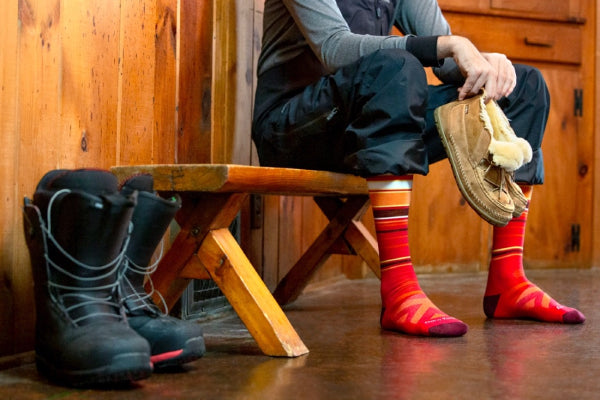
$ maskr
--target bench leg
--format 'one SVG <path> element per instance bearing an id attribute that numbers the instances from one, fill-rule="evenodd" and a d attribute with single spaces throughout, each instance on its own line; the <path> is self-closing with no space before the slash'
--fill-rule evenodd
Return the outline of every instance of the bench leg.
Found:
<path id="1" fill-rule="evenodd" d="M 182 195 L 182 207 L 175 217 L 180 227 L 180 231 L 169 249 L 161 260 L 157 269 L 152 276 L 152 280 L 155 291 L 153 298 L 156 304 L 162 304 L 163 298 L 169 310 L 176 303 L 188 285 L 191 279 L 208 279 L 208 274 L 201 268 L 197 268 L 194 255 L 209 231 L 216 228 L 228 227 L 237 214 L 246 196 L 245 194 L 209 194 L 200 196 Z M 146 287 L 147 291 L 152 288 Z"/>
<path id="2" fill-rule="evenodd" d="M 331 221 L 306 251 L 300 259 L 280 282 L 274 292 L 275 299 L 281 304 L 286 304 L 296 299 L 314 274 L 333 252 L 332 249 L 343 236 L 350 226 L 357 227 L 349 239 L 360 244 L 359 249 L 362 253 L 356 253 L 366 257 L 372 261 L 376 250 L 367 250 L 369 245 L 373 246 L 374 240 L 370 242 L 358 238 L 359 234 L 369 233 L 353 223 L 363 215 L 369 204 L 369 196 L 351 196 L 345 201 L 338 201 L 336 209 L 332 209 L 332 203 L 325 198 L 321 199 L 315 198 L 316 203 L 323 202 L 327 210 L 326 214 Z M 378 253 L 377 255 L 377 267 L 378 265 Z M 373 268 L 370 262 L 369 267 Z"/>
<path id="3" fill-rule="evenodd" d="M 191 279 L 213 279 L 219 287 L 251 334 L 264 354 L 271 356 L 294 357 L 306 354 L 308 350 L 273 297 L 229 230 L 229 226 L 241 207 L 246 195 L 233 193 L 195 196 L 182 196 L 182 208 L 176 217 L 181 229 L 171 247 L 161 261 L 157 270 L 152 276 L 156 290 L 162 294 L 169 308 L 178 300 Z M 160 298 L 155 298 L 155 303 L 160 304 Z"/>
<path id="4" fill-rule="evenodd" d="M 381 278 L 380 262 L 377 242 L 362 222 L 353 220 L 348 227 L 343 236 L 349 245 L 355 252 L 359 256 L 363 259 L 370 268 L 377 278 Z"/>
<path id="5" fill-rule="evenodd" d="M 309 352 L 264 283 L 239 246 L 237 242 L 228 229 L 219 229 L 209 232 L 198 251 L 197 256 L 208 271 L 211 277 L 218 285 L 263 352 L 271 356 L 296 357 Z"/>
<path id="6" fill-rule="evenodd" d="M 355 254 L 361 257 L 367 264 L 378 278 L 380 278 L 380 262 L 379 258 L 378 245 L 376 240 L 360 220 L 368 208 L 368 202 L 366 202 L 364 208 L 355 215 L 353 219 L 349 224 L 343 235 L 344 244 L 349 248 L 351 254 Z M 314 197 L 315 201 L 323 213 L 330 219 L 334 218 L 336 214 L 342 206 L 343 203 L 341 199 L 328 197 Z M 341 251 L 340 254 L 346 254 Z"/>

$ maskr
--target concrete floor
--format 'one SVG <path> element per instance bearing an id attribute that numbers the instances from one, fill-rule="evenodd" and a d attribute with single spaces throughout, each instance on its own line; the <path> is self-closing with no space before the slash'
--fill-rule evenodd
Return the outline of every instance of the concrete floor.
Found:
<path id="1" fill-rule="evenodd" d="M 446 311 L 469 324 L 470 330 L 464 337 L 448 339 L 420 338 L 380 331 L 378 324 L 379 308 L 378 281 L 373 279 L 357 281 L 341 280 L 309 288 L 296 302 L 285 308 L 286 314 L 310 350 L 308 355 L 293 359 L 271 358 L 262 355 L 251 337 L 234 315 L 204 324 L 207 347 L 206 356 L 181 370 L 159 374 L 126 388 L 99 390 L 78 390 L 54 385 L 38 375 L 32 363 L 0 372 L 0 399 L 262 399 L 545 399 L 597 399 L 600 392 L 600 269 L 580 271 L 529 271 L 528 276 L 562 303 L 577 307 L 589 318 L 584 325 L 568 326 L 520 321 L 488 321 L 482 313 L 481 300 L 486 278 L 484 274 L 421 275 L 421 283 L 434 302 Z"/>

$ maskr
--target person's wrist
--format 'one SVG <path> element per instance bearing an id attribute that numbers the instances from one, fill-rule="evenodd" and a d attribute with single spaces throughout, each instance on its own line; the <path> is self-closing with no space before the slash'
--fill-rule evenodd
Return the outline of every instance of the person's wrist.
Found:
<path id="1" fill-rule="evenodd" d="M 441 58 L 452 57 L 453 54 L 452 49 L 452 43 L 453 39 L 452 36 L 439 36 L 438 39 L 437 44 L 438 58 Z"/>
<path id="2" fill-rule="evenodd" d="M 439 36 L 437 44 L 438 56 L 440 58 L 454 57 L 458 50 L 459 46 L 463 45 L 468 39 L 460 36 L 450 35 L 445 36 Z"/>

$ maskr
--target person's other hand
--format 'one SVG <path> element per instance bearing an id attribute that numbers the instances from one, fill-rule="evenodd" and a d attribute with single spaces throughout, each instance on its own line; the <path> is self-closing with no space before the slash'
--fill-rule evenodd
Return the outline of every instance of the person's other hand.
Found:
<path id="1" fill-rule="evenodd" d="M 438 39 L 438 57 L 442 58 L 449 57 L 453 57 L 461 72 L 465 78 L 465 82 L 459 89 L 458 99 L 461 100 L 478 94 L 481 89 L 485 87 L 486 93 L 486 100 L 494 99 L 495 100 L 507 95 L 514 89 L 516 82 L 516 76 L 514 68 L 508 59 L 504 55 L 496 53 L 480 53 L 478 49 L 466 38 L 458 36 L 440 36 Z"/>
<path id="2" fill-rule="evenodd" d="M 490 98 L 497 100 L 510 94 L 516 86 L 516 73 L 513 65 L 510 61 L 504 54 L 496 53 L 482 53 L 483 57 L 488 61 L 497 72 L 496 85 L 496 92 L 494 96 L 489 93 L 486 85 L 486 92 Z"/>

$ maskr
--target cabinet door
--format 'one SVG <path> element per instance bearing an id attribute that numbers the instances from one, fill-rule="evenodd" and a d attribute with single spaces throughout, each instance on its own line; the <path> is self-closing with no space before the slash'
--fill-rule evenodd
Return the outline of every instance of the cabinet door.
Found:
<path id="1" fill-rule="evenodd" d="M 571 69 L 558 66 L 542 66 L 540 68 L 548 84 L 551 96 L 551 110 L 542 148 L 544 153 L 545 173 L 545 184 L 534 188 L 529 216 L 525 246 L 525 261 L 527 266 L 538 268 L 577 267 L 588 267 L 591 253 L 592 215 L 592 172 L 588 167 L 591 163 L 590 156 L 586 150 L 592 148 L 593 139 L 591 134 L 585 135 L 580 127 L 582 121 L 575 109 L 576 90 L 581 87 L 581 73 L 576 69 Z"/>
<path id="2" fill-rule="evenodd" d="M 586 19 L 584 11 L 584 0 L 438 0 L 439 5 L 443 11 L 458 11 L 473 14 L 500 15 L 530 19 L 535 19 L 559 21 L 582 21 Z"/>
<path id="3" fill-rule="evenodd" d="M 578 19 L 580 16 L 580 0 L 530 0 L 526 1 L 520 0 L 490 0 L 490 8 L 493 10 L 505 10 L 531 14 L 540 14 L 541 16 L 560 17 L 568 20 L 571 19 Z"/>
<path id="4" fill-rule="evenodd" d="M 580 65 L 582 61 L 582 29 L 580 24 L 560 23 L 549 23 L 545 21 L 535 21 L 497 16 L 481 15 L 470 15 L 462 13 L 447 12 L 446 16 L 454 34 L 466 37 L 481 51 L 488 52 L 499 52 L 507 55 L 513 62 L 534 61 Z"/>
<path id="5" fill-rule="evenodd" d="M 576 90 L 583 87 L 581 69 L 583 53 L 581 41 L 582 37 L 581 25 L 558 22 L 528 21 L 518 18 L 495 15 L 473 15 L 449 12 L 446 16 L 455 34 L 467 36 L 483 51 L 498 51 L 507 54 L 512 61 L 536 65 L 542 72 L 547 82 L 551 95 L 551 109 L 544 140 L 542 145 L 546 169 L 545 184 L 534 189 L 525 242 L 525 265 L 536 268 L 589 267 L 591 253 L 592 221 L 592 172 L 589 166 L 593 165 L 593 138 L 591 133 L 584 135 L 583 119 L 575 110 Z M 535 38 L 536 43 L 552 43 L 547 46 L 536 46 L 526 42 L 523 38 Z M 503 1 L 505 6 L 522 4 L 520 2 Z M 497 5 L 503 2 L 492 0 Z"/>

